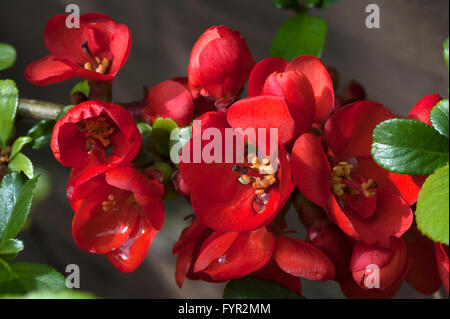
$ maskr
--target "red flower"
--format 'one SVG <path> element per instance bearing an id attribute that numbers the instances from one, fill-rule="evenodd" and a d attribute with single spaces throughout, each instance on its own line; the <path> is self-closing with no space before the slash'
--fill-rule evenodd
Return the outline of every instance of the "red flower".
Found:
<path id="1" fill-rule="evenodd" d="M 58 15 L 49 20 L 44 30 L 44 43 L 50 55 L 32 63 L 26 68 L 25 76 L 28 81 L 38 85 L 52 84 L 78 76 L 91 80 L 112 81 L 117 72 L 124 64 L 128 57 L 131 45 L 131 37 L 128 27 L 122 24 L 116 24 L 112 19 L 105 15 L 97 13 L 90 13 L 80 16 L 80 28 L 66 28 L 66 21 L 67 15 Z"/>
<path id="2" fill-rule="evenodd" d="M 412 225 L 413 213 L 401 194 L 409 194 L 414 184 L 409 176 L 396 174 L 395 184 L 390 173 L 378 166 L 370 157 L 371 134 L 374 127 L 380 122 L 394 116 L 381 105 L 374 102 L 362 101 L 341 108 L 326 122 L 324 141 L 329 148 L 328 153 L 333 164 L 331 169 L 327 155 L 319 139 L 310 133 L 303 134 L 296 142 L 293 149 L 291 160 L 294 178 L 301 193 L 314 203 L 328 210 L 331 221 L 335 223 L 349 236 L 369 244 L 388 241 L 391 236 L 400 237 Z"/>
<path id="3" fill-rule="evenodd" d="M 409 260 L 406 245 L 403 239 L 395 238 L 391 238 L 390 243 L 384 246 L 374 245 L 370 245 L 362 243 L 356 243 L 353 249 L 350 265 L 350 270 L 352 273 L 354 281 L 363 289 L 379 289 L 383 291 L 391 289 L 406 276 L 409 266 Z"/>
<path id="4" fill-rule="evenodd" d="M 327 70 L 320 60 L 313 56 L 300 56 L 289 62 L 283 59 L 274 57 L 264 59 L 257 64 L 252 70 L 249 81 L 249 97 L 267 94 L 279 96 L 285 98 L 299 131 L 306 131 L 309 127 L 311 122 L 322 122 L 327 119 L 334 107 L 334 96 L 333 83 Z"/>
<path id="5" fill-rule="evenodd" d="M 449 247 L 440 243 L 436 243 L 435 247 L 436 249 L 436 256 L 437 264 L 439 275 L 444 286 L 448 293 L 449 289 Z"/>
<path id="6" fill-rule="evenodd" d="M 294 238 L 276 235 L 264 227 L 248 232 L 239 233 L 235 232 L 213 232 L 201 224 L 198 220 L 194 219 L 191 226 L 184 230 L 179 241 L 175 244 L 173 253 L 178 254 L 176 275 L 177 283 L 181 286 L 186 276 L 192 279 L 201 279 L 209 281 L 218 282 L 239 278 L 257 271 L 256 275 L 262 278 L 274 280 L 299 293 L 302 291 L 297 277 L 303 277 L 311 280 L 324 281 L 332 279 L 334 275 L 334 267 L 331 261 L 320 251 L 309 244 Z"/>
<path id="7" fill-rule="evenodd" d="M 218 135 L 220 133 L 218 149 L 210 147 L 214 136 L 208 138 L 204 136 L 200 142 L 200 135 L 196 135 L 196 128 L 193 129 L 193 137 L 184 147 L 182 151 L 180 167 L 181 176 L 191 189 L 191 203 L 195 214 L 207 227 L 219 231 L 250 231 L 267 224 L 273 219 L 287 200 L 294 186 L 291 180 L 291 173 L 286 152 L 280 145 L 278 149 L 278 168 L 275 172 L 271 163 L 260 163 L 257 157 L 250 164 L 242 153 L 243 162 L 238 161 L 238 155 L 235 146 L 244 146 L 237 142 L 227 143 L 225 129 L 229 128 L 225 112 L 209 112 L 198 118 L 201 123 L 201 135 L 208 128 L 213 128 Z M 213 153 L 215 156 L 210 163 L 205 156 Z M 233 147 L 228 155 L 232 155 L 232 158 L 227 158 L 227 150 Z"/>
<path id="8" fill-rule="evenodd" d="M 231 30 L 224 26 L 213 26 L 206 31 L 196 42 L 191 52 L 190 60 L 188 70 L 189 85 L 195 93 L 194 96 L 198 94 L 206 97 L 210 97 L 217 101 L 216 106 L 227 106 L 234 100 L 243 88 L 255 63 L 254 59 L 245 40 L 238 31 Z"/>
<path id="9" fill-rule="evenodd" d="M 53 132 L 51 143 L 51 148 L 56 159 L 64 166 L 81 167 L 85 166 L 88 161 L 88 149 L 95 145 L 100 148 L 106 150 L 112 146 L 113 148 L 107 159 L 107 164 L 114 165 L 131 161 L 136 155 L 140 149 L 142 137 L 130 113 L 124 108 L 118 105 L 105 102 L 98 100 L 93 101 L 86 101 L 70 109 L 64 117 L 56 123 Z"/>
<path id="10" fill-rule="evenodd" d="M 96 174 L 95 169 L 90 168 L 77 175 L 85 178 L 76 182 L 70 199 L 75 212 L 72 227 L 72 231 L 75 242 L 82 249 L 91 253 L 106 254 L 111 263 L 121 272 L 132 272 L 139 266 L 145 257 L 152 241 L 157 232 L 161 229 L 164 218 L 164 207 L 162 197 L 165 189 L 156 179 L 151 179 L 135 169 L 128 167 L 119 167 Z M 88 171 L 92 178 L 85 176 Z"/>
<path id="11" fill-rule="evenodd" d="M 432 125 L 430 119 L 430 113 L 431 109 L 443 98 L 438 94 L 436 93 L 424 97 L 419 100 L 414 106 L 411 110 L 408 116 L 409 120 L 410 119 L 418 120 L 427 124 L 431 126 Z"/>
<path id="12" fill-rule="evenodd" d="M 189 125 L 192 121 L 194 114 L 194 102 L 191 93 L 187 87 L 174 80 L 167 80 L 156 85 L 151 88 L 146 98 L 146 105 L 142 115 L 147 121 L 151 123 L 158 117 L 165 118 L 172 118 L 179 126 L 183 127 Z"/>

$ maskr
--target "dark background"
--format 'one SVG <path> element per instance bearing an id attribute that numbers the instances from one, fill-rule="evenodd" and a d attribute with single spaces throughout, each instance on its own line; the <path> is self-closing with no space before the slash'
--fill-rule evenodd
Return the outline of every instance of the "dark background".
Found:
<path id="1" fill-rule="evenodd" d="M 209 26 L 222 24 L 240 31 L 247 41 L 257 61 L 268 56 L 272 39 L 280 26 L 293 12 L 273 8 L 272 0 L 183 0 L 145 1 L 141 0 L 121 1 L 67 1 L 63 0 L 39 1 L 2 1 L 0 9 L 0 42 L 12 43 L 19 54 L 14 68 L 2 72 L 1 78 L 14 78 L 19 88 L 21 97 L 40 99 L 69 105 L 68 93 L 78 79 L 43 87 L 34 86 L 25 80 L 23 74 L 27 64 L 47 54 L 42 41 L 42 32 L 47 21 L 54 15 L 65 13 L 65 7 L 70 3 L 79 4 L 82 13 L 101 12 L 130 27 L 133 40 L 131 52 L 125 67 L 120 70 L 114 84 L 113 100 L 128 101 L 142 99 L 142 85 L 153 85 L 163 80 L 186 75 L 190 50 L 195 41 Z M 449 23 L 449 0 L 342 0 L 326 10 L 312 10 L 312 14 L 324 17 L 330 25 L 322 58 L 325 63 L 339 69 L 343 83 L 355 78 L 365 86 L 369 99 L 382 103 L 398 115 L 404 116 L 421 96 L 437 92 L 444 96 L 448 95 L 448 72 L 442 58 L 442 43 L 448 35 Z M 221 298 L 223 285 L 189 281 L 179 290 L 174 281 L 175 258 L 169 253 L 183 226 L 182 217 L 191 213 L 190 207 L 181 201 L 167 202 L 165 226 L 157 236 L 144 263 L 133 274 L 121 274 L 112 267 L 105 257 L 85 253 L 76 247 L 71 236 L 71 219 L 73 214 L 65 196 L 65 188 L 69 171 L 57 164 L 48 150 L 26 152 L 31 159 L 45 171 L 51 182 L 52 190 L 48 198 L 34 206 L 32 224 L 19 236 L 24 240 L 26 248 L 18 260 L 48 263 L 63 273 L 67 264 L 79 264 L 81 271 L 81 288 L 102 297 L 121 298 Z M 317 283 L 303 280 L 304 293 L 307 298 L 334 298 L 342 296 L 336 283 Z M 366 29 L 364 22 L 366 17 L 365 8 L 370 3 L 379 4 L 381 11 L 381 29 Z M 423 298 L 405 283 L 397 297 L 410 298 Z M 21 121 L 21 127 L 25 132 L 33 122 Z"/>

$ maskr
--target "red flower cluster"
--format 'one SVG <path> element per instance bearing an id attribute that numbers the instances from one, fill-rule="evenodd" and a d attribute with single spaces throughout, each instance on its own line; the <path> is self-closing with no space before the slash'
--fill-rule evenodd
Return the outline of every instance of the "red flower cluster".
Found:
<path id="1" fill-rule="evenodd" d="M 84 102 L 72 108 L 55 126 L 52 137 L 51 146 L 56 159 L 66 166 L 73 166 L 67 190 L 68 197 L 75 214 L 72 227 L 73 236 L 77 245 L 82 249 L 90 253 L 106 254 L 111 263 L 122 272 L 133 272 L 142 262 L 156 233 L 161 229 L 164 218 L 164 209 L 162 197 L 165 191 L 161 183 L 151 175 L 132 168 L 131 161 L 139 151 L 142 137 L 129 112 L 121 106 L 97 100 Z"/>
<path id="2" fill-rule="evenodd" d="M 443 283 L 448 291 L 448 248 L 423 237 L 413 224 L 411 205 L 415 203 L 424 178 L 391 173 L 378 166 L 371 157 L 372 131 L 378 123 L 395 116 L 381 104 L 361 99 L 365 94 L 361 86 L 352 82 L 346 89 L 346 106 L 334 92 L 331 68 L 327 69 L 317 57 L 301 55 L 290 62 L 276 57 L 264 59 L 256 64 L 246 42 L 238 32 L 219 25 L 208 29 L 196 42 L 191 53 L 187 78 L 181 77 L 161 82 L 150 89 L 142 102 L 135 103 L 133 110 L 98 100 L 84 102 L 74 107 L 55 125 L 51 145 L 55 157 L 62 165 L 72 167 L 67 194 L 75 215 L 73 221 L 73 236 L 77 245 L 85 251 L 107 255 L 111 263 L 122 272 L 132 272 L 142 262 L 156 233 L 161 229 L 164 219 L 163 186 L 152 170 L 136 170 L 131 162 L 140 150 L 142 138 L 131 113 L 152 124 L 158 118 L 170 118 L 182 127 L 189 126 L 195 117 L 201 122 L 200 130 L 193 129 L 193 136 L 182 148 L 179 170 L 172 177 L 175 191 L 190 199 L 195 216 L 173 247 L 173 253 L 177 254 L 176 281 L 180 288 L 186 278 L 220 282 L 249 275 L 272 280 L 301 294 L 300 278 L 319 281 L 336 280 L 347 297 L 386 298 L 396 295 L 404 279 L 416 289 L 426 294 L 434 293 Z M 44 31 L 44 41 L 51 55 L 29 65 L 26 71 L 27 79 L 36 84 L 48 84 L 79 76 L 93 80 L 110 81 L 127 59 L 131 41 L 127 27 L 99 14 L 82 15 L 79 29 L 67 29 L 64 25 L 66 16 L 57 16 L 50 20 Z M 285 216 L 292 202 L 307 232 L 306 241 L 289 236 Z M 418 102 L 408 117 L 430 124 L 429 113 L 440 97 L 432 94 Z M 238 100 L 248 80 L 248 97 Z M 274 128 L 278 138 L 273 146 L 270 133 Z M 260 149 L 270 150 L 270 156 L 261 156 Z M 234 131 L 231 139 L 227 138 L 227 130 Z"/>

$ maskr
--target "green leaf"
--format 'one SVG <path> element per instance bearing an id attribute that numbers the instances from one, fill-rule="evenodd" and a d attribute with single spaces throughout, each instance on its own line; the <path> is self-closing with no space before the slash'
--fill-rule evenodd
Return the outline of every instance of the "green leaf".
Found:
<path id="1" fill-rule="evenodd" d="M 22 294 L 37 290 L 54 290 L 54 291 L 66 289 L 66 284 L 65 277 L 49 266 L 44 264 L 30 263 L 21 262 L 9 263 L 0 261 L 0 292 L 11 294 Z"/>
<path id="2" fill-rule="evenodd" d="M 229 281 L 225 288 L 223 298 L 228 299 L 305 299 L 302 296 L 286 288 L 280 284 L 270 280 L 262 279 L 252 276 L 247 276 L 242 278 Z"/>
<path id="3" fill-rule="evenodd" d="M 12 159 L 21 151 L 24 146 L 32 141 L 32 138 L 28 136 L 24 136 L 17 138 L 14 142 L 12 146 L 10 157 L 10 159 Z"/>
<path id="4" fill-rule="evenodd" d="M 58 291 L 50 291 L 46 290 L 38 291 L 34 291 L 24 295 L 4 295 L 0 297 L 0 299 L 97 299 L 95 296 L 89 293 L 76 290 L 72 289 L 66 289 Z"/>
<path id="5" fill-rule="evenodd" d="M 318 8 L 325 9 L 334 4 L 340 1 L 338 0 L 322 0 L 315 6 Z"/>
<path id="6" fill-rule="evenodd" d="M 0 80 L 0 149 L 5 149 L 13 133 L 14 123 L 17 110 L 18 100 L 18 90 L 13 80 Z"/>
<path id="7" fill-rule="evenodd" d="M 449 155 L 449 149 L 448 140 L 434 129 L 428 125 L 420 121 L 396 118 L 388 120 L 381 123 L 376 126 L 373 132 L 373 142 L 371 152 L 374 159 L 379 165 L 388 170 L 396 173 L 412 175 L 427 175 L 432 173 L 438 168 L 443 166 L 448 163 Z"/>
<path id="8" fill-rule="evenodd" d="M 19 173 L 12 173 L 4 177 L 0 189 L 0 247 L 5 240 L 16 237 L 28 216 L 34 191 L 38 178 L 38 177 L 29 180 L 24 183 L 23 179 Z"/>
<path id="9" fill-rule="evenodd" d="M 0 43 L 0 70 L 3 70 L 12 66 L 14 63 L 16 59 L 16 51 L 14 47 L 9 44 L 4 43 Z"/>
<path id="10" fill-rule="evenodd" d="M 21 153 L 19 153 L 9 162 L 8 167 L 9 170 L 15 172 L 23 172 L 29 179 L 33 178 L 34 174 L 33 165 L 31 161 L 28 157 Z"/>
<path id="11" fill-rule="evenodd" d="M 77 92 L 81 92 L 83 94 L 87 97 L 89 96 L 90 87 L 87 79 L 76 84 L 72 89 L 70 93 L 71 95 Z"/>
<path id="12" fill-rule="evenodd" d="M 303 55 L 312 55 L 317 57 L 321 56 L 322 51 L 325 41 L 327 30 L 327 25 L 325 20 L 319 17 L 312 16 L 302 13 L 294 16 L 286 21 L 281 27 L 276 35 L 272 44 L 271 53 L 272 56 L 283 58 L 289 61 L 298 56 Z"/>
<path id="13" fill-rule="evenodd" d="M 5 259 L 3 260 L 9 261 L 13 260 L 17 255 L 18 253 L 24 249 L 24 245 L 22 241 L 17 239 L 7 239 L 0 248 L 0 258 Z"/>
<path id="14" fill-rule="evenodd" d="M 144 122 L 138 122 L 137 126 L 142 136 L 142 140 L 141 147 L 138 154 L 133 160 L 133 164 L 139 168 L 143 168 L 147 167 L 155 162 L 155 155 L 153 151 L 152 142 L 151 140 L 152 128 L 148 123 Z"/>
<path id="15" fill-rule="evenodd" d="M 300 9 L 299 0 L 276 0 L 274 1 L 274 5 L 276 8 L 283 9 L 296 9 L 296 10 Z M 319 0 L 315 0 L 317 1 Z"/>
<path id="16" fill-rule="evenodd" d="M 175 134 L 176 132 L 175 139 L 171 139 L 170 143 L 170 147 L 172 151 L 172 147 L 177 147 L 179 156 L 181 153 L 182 147 L 189 141 L 192 136 L 192 125 L 181 128 L 177 128 L 173 133 Z M 178 165 L 178 162 L 172 158 L 172 154 L 171 156 L 171 160 L 177 162 L 174 164 Z"/>
<path id="17" fill-rule="evenodd" d="M 76 105 L 68 105 L 66 106 L 60 111 L 55 120 L 57 122 L 72 108 Z"/>
<path id="18" fill-rule="evenodd" d="M 4 235 L 14 207 L 16 203 L 20 193 L 26 180 L 22 174 L 16 173 L 11 173 L 4 177 L 0 186 L 0 247 L 3 241 Z"/>
<path id="19" fill-rule="evenodd" d="M 448 69 L 449 65 L 449 39 L 447 36 L 447 38 L 443 44 L 443 54 L 445 62 L 447 66 Z"/>
<path id="20" fill-rule="evenodd" d="M 427 236 L 433 240 L 449 245 L 449 167 L 447 164 L 428 177 L 423 185 L 418 197 L 416 212 L 416 219 L 418 228 Z"/>
<path id="21" fill-rule="evenodd" d="M 448 138 L 449 136 L 449 102 L 448 98 L 443 100 L 439 101 L 435 107 L 431 110 L 430 115 L 430 119 L 433 126 L 441 135 L 443 135 Z"/>
<path id="22" fill-rule="evenodd" d="M 171 119 L 167 118 L 157 118 L 154 122 L 152 128 L 152 133 L 151 138 L 153 147 L 158 153 L 165 156 L 169 156 L 170 148 L 170 134 L 173 129 L 178 128 L 176 122 Z"/>
<path id="23" fill-rule="evenodd" d="M 54 120 L 44 119 L 46 120 L 42 120 L 35 125 L 28 131 L 27 135 L 31 137 L 33 140 L 32 148 L 35 149 L 49 148 L 53 130 L 56 121 Z"/>

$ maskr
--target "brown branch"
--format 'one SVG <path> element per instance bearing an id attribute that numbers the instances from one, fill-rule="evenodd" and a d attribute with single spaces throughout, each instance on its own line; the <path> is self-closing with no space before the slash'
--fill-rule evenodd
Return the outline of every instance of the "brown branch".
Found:
<path id="1" fill-rule="evenodd" d="M 19 117 L 35 119 L 37 120 L 48 119 L 55 119 L 58 114 L 64 107 L 64 105 L 48 102 L 29 99 L 19 99 L 18 110 Z"/>

